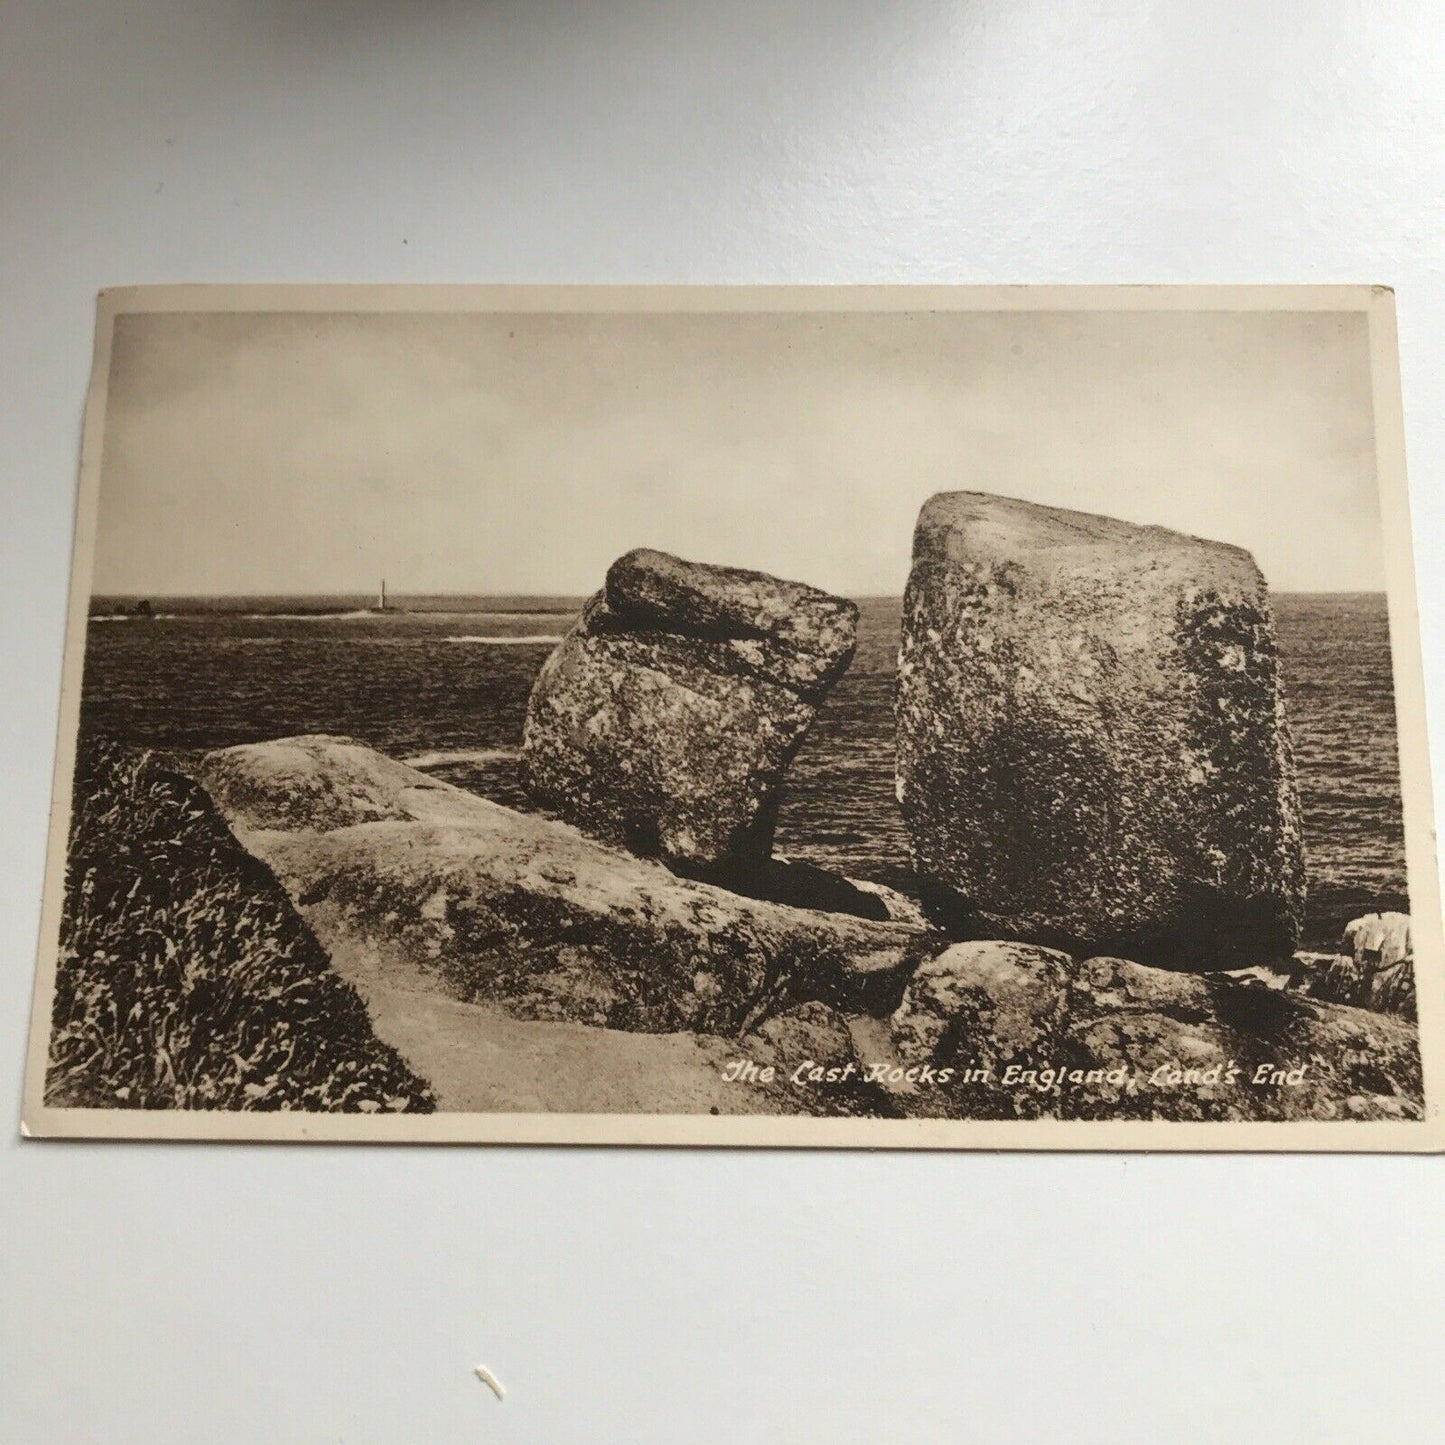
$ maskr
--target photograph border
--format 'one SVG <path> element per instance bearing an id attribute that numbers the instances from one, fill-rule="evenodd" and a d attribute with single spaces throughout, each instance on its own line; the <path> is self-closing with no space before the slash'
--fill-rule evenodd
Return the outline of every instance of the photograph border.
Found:
<path id="1" fill-rule="evenodd" d="M 288 284 L 153 286 L 105 290 L 98 297 L 93 370 L 86 400 L 37 966 L 28 1048 L 21 1133 L 31 1137 L 103 1139 L 721 1146 L 725 1147 L 1185 1151 L 1432 1152 L 1445 1149 L 1441 1032 L 1445 1027 L 1445 954 L 1406 466 L 1394 293 L 1385 286 L 485 286 Z M 114 322 L 121 315 L 150 312 L 497 312 L 1159 311 L 1364 312 L 1368 321 L 1377 477 L 1385 559 L 1425 1109 L 1421 1120 L 1260 1122 L 907 1120 L 780 1116 L 446 1113 L 419 1116 L 49 1107 L 43 1099 L 58 952 Z"/>

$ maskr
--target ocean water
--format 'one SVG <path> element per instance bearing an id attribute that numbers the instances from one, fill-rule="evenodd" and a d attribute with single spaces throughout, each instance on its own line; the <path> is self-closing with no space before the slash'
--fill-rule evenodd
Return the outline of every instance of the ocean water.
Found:
<path id="1" fill-rule="evenodd" d="M 136 599 L 96 599 L 88 632 L 81 709 L 81 733 L 184 754 L 305 731 L 346 734 L 511 806 L 525 806 L 515 754 L 535 672 L 581 608 L 580 598 L 493 597 L 399 598 L 396 613 L 368 613 L 369 597 L 170 599 L 155 603 L 150 620 L 114 614 Z M 1331 947 L 1348 918 L 1379 908 L 1408 909 L 1387 614 L 1382 594 L 1281 594 L 1275 607 L 1301 786 L 1309 884 L 1305 947 Z M 901 606 L 899 599 L 864 599 L 855 661 L 829 698 L 792 767 L 780 815 L 777 851 L 911 892 L 907 847 L 893 792 L 892 688 Z"/>

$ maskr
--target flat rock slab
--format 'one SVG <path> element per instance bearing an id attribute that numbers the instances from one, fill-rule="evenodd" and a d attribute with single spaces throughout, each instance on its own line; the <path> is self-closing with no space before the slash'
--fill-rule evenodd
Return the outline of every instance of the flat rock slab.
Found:
<path id="1" fill-rule="evenodd" d="M 565 823 L 515 812 L 435 779 L 346 738 L 310 736 L 220 750 L 202 760 L 199 777 L 244 845 L 272 869 L 333 958 L 366 956 L 398 977 L 423 979 L 428 990 L 466 1003 L 501 1003 L 514 1016 L 651 1032 L 686 1030 L 727 1036 L 745 1033 L 799 1002 L 815 1000 L 843 1008 L 889 1012 L 929 935 L 915 928 L 766 903 L 678 877 L 661 865 L 600 844 Z"/>
<path id="2" fill-rule="evenodd" d="M 951 1118 L 1410 1119 L 1420 1114 L 1418 1030 L 1407 1021 L 1246 982 L 1150 968 L 1118 957 L 1086 960 L 1014 941 L 949 942 L 927 930 L 766 903 L 693 881 L 590 839 L 564 823 L 512 812 L 342 738 L 303 737 L 218 751 L 203 760 L 200 777 L 237 838 L 273 871 L 340 973 L 365 999 L 376 1034 L 432 1085 L 440 1109 L 913 1115 Z M 806 1059 L 850 1082 L 799 1087 L 787 1069 Z M 735 1059 L 778 1070 L 773 1079 L 731 1083 L 724 1073 Z M 947 1087 L 934 1085 L 923 1068 L 957 1070 Z M 860 1086 L 878 1063 L 891 1071 L 878 1085 Z"/>
<path id="3" fill-rule="evenodd" d="M 908 1112 L 956 1118 L 1156 1119 L 1190 1121 L 1419 1119 L 1423 1113 L 1418 1031 L 1403 1020 L 1315 1001 L 1275 988 L 1152 968 L 1113 957 L 1075 962 L 1059 952 L 1010 942 L 978 941 L 956 945 L 921 965 L 892 1021 L 893 1042 L 903 1063 L 953 1069 L 948 1085 L 911 1095 Z"/>
<path id="4" fill-rule="evenodd" d="M 520 1020 L 497 1005 L 464 1003 L 390 974 L 353 952 L 345 950 L 334 965 L 363 996 L 377 1034 L 429 1082 L 438 1112 L 603 1114 L 798 1115 L 863 1112 L 869 1100 L 861 1087 L 846 1095 L 791 1084 L 792 1070 L 805 1058 L 758 1034 L 739 1040 L 683 1032 L 647 1034 L 570 1023 Z M 755 1064 L 759 1072 L 745 1081 L 733 1077 L 739 1059 Z"/>
<path id="5" fill-rule="evenodd" d="M 806 586 L 754 572 L 689 562 L 657 551 L 638 550 L 619 559 L 571 632 L 547 660 L 533 689 L 525 726 L 522 759 L 527 788 L 538 803 L 597 838 L 698 875 L 744 872 L 769 857 L 781 781 L 824 697 L 853 657 L 857 614 L 855 604 Z"/>
<path id="6" fill-rule="evenodd" d="M 919 516 L 906 598 L 897 697 L 897 786 L 923 902 L 933 918 L 959 937 L 1011 938 L 1062 948 L 1073 954 L 1114 952 L 1155 965 L 1208 971 L 1288 958 L 1299 940 L 1304 884 L 1296 779 L 1266 584 L 1250 556 L 1240 549 L 1152 527 L 961 491 L 932 497 Z"/>

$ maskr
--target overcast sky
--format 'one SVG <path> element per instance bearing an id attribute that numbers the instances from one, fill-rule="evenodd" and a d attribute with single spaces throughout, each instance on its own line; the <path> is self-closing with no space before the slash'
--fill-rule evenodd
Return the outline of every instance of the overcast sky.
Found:
<path id="1" fill-rule="evenodd" d="M 117 319 L 104 447 L 95 591 L 116 594 L 365 593 L 384 575 L 393 592 L 590 593 L 618 554 L 644 544 L 701 560 L 753 567 L 856 596 L 902 592 L 918 506 L 936 490 L 980 489 L 1172 527 L 1249 547 L 1276 590 L 1376 590 L 1384 584 L 1376 495 L 1366 321 L 1362 314 L 1157 312 L 736 315 L 147 314 Z"/>

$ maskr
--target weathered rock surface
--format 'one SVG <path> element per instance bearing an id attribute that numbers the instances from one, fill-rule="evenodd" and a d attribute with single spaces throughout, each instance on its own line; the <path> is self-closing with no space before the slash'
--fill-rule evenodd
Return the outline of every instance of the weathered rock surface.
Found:
<path id="1" fill-rule="evenodd" d="M 600 1028 L 564 1021 L 540 1022 L 515 1018 L 499 1005 L 465 1003 L 438 992 L 421 977 L 401 978 L 354 954 L 343 959 L 346 978 L 365 999 L 376 1033 L 429 1081 L 438 1111 L 597 1114 L 842 1115 L 863 1112 L 871 1097 L 861 1086 L 843 1095 L 791 1083 L 796 1048 L 757 1034 L 737 1040 L 686 1032 L 654 1034 Z M 728 1082 L 729 1065 L 740 1059 L 774 1067 L 773 1076 Z M 770 1021 L 774 1034 L 792 1029 L 791 1017 Z"/>
<path id="2" fill-rule="evenodd" d="M 1298 940 L 1304 883 L 1295 773 L 1265 582 L 1246 551 L 1166 531 L 984 494 L 959 492 L 932 497 L 919 516 L 906 598 L 897 700 L 897 787 L 925 908 L 958 937 L 1017 938 L 1081 953 L 1116 952 L 1162 966 L 1206 971 L 1289 957 Z"/>
<path id="3" fill-rule="evenodd" d="M 1313 997 L 1340 1002 L 1414 1019 L 1417 1011 L 1410 917 L 1397 911 L 1365 915 L 1350 922 L 1344 930 L 1337 954 L 1315 969 L 1307 982 L 1307 992 Z"/>
<path id="4" fill-rule="evenodd" d="M 994 1068 L 1052 1046 L 1065 1024 L 1072 959 L 1061 952 L 1009 942 L 981 941 L 955 945 L 921 964 L 907 987 L 902 1004 L 893 1017 L 894 1035 L 901 1058 L 920 1062 L 966 1057 L 973 1065 Z"/>
<path id="5" fill-rule="evenodd" d="M 955 945 L 920 966 L 893 1018 L 892 1036 L 900 1061 L 956 1070 L 947 1087 L 916 1091 L 907 1101 L 908 1112 L 962 1118 L 1167 1119 L 1171 1120 L 1412 1119 L 1421 1117 L 1422 1090 L 1417 1029 L 1400 1020 L 1311 1000 L 1259 984 L 1212 979 L 1101 956 L 1077 964 L 1059 952 L 1014 943 L 980 941 Z"/>
<path id="6" fill-rule="evenodd" d="M 853 603 L 809 587 L 744 570 L 687 562 L 660 552 L 639 550 L 619 559 L 571 632 L 544 665 L 532 692 L 524 733 L 523 770 L 529 792 L 543 806 L 604 842 L 665 861 L 680 871 L 735 880 L 769 858 L 781 781 L 824 697 L 853 656 L 857 610 Z"/>
<path id="7" fill-rule="evenodd" d="M 200 764 L 200 778 L 243 843 L 273 870 L 333 959 L 407 978 L 424 976 L 426 988 L 460 1001 L 501 1003 L 515 1016 L 652 1032 L 682 1030 L 736 1037 L 806 999 L 883 1013 L 892 1010 L 929 935 L 905 926 L 770 904 L 678 877 L 661 865 L 600 844 L 562 822 L 521 814 L 437 780 L 349 740 L 312 735 L 212 752 Z"/>

